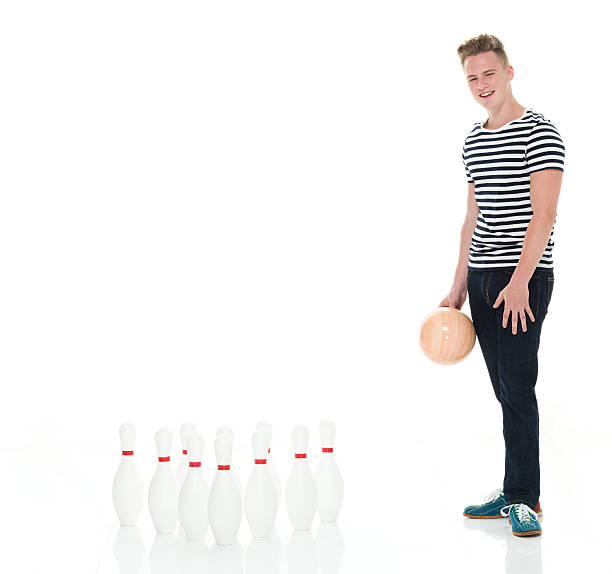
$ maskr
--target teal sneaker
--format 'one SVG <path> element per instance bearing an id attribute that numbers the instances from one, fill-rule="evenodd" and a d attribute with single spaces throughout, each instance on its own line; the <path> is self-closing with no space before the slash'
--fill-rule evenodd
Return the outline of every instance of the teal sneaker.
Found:
<path id="1" fill-rule="evenodd" d="M 469 518 L 483 519 L 494 518 L 503 518 L 503 516 L 500 509 L 507 505 L 504 494 L 501 488 L 494 491 L 486 497 L 483 504 L 479 505 L 473 505 L 469 506 L 464 509 L 463 515 Z M 537 516 L 542 517 L 542 510 L 539 500 L 535 509 Z"/>
<path id="2" fill-rule="evenodd" d="M 483 519 L 498 518 L 503 518 L 501 511 L 502 508 L 507 505 L 502 489 L 497 489 L 486 497 L 483 503 L 484 504 L 467 506 L 464 510 L 463 515 L 469 518 Z"/>
<path id="3" fill-rule="evenodd" d="M 512 533 L 516 536 L 535 536 L 541 534 L 541 526 L 539 522 L 535 511 L 525 504 L 521 503 L 515 503 L 504 506 L 500 510 L 501 514 L 508 517 L 512 528 Z"/>

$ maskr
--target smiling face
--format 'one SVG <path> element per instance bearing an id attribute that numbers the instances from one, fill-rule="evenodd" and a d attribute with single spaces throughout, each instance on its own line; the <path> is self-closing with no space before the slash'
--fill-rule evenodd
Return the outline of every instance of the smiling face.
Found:
<path id="1" fill-rule="evenodd" d="M 479 104 L 490 110 L 499 109 L 508 97 L 512 97 L 510 83 L 514 75 L 512 65 L 504 69 L 499 57 L 492 51 L 468 57 L 464 63 L 464 71 L 468 85 L 473 96 Z"/>

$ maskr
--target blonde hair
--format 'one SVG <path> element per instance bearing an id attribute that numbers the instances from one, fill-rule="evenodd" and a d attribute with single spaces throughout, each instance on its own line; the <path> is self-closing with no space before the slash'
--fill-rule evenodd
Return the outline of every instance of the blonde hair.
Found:
<path id="1" fill-rule="evenodd" d="M 508 68 L 509 62 L 508 57 L 504 49 L 502 42 L 495 36 L 487 34 L 483 34 L 468 40 L 459 46 L 457 52 L 460 58 L 462 67 L 467 58 L 482 53 L 492 51 L 497 55 L 504 69 Z"/>

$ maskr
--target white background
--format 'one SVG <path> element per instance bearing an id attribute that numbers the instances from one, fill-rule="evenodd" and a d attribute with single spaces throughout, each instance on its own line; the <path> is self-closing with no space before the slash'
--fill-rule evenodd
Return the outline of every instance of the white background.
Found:
<path id="1" fill-rule="evenodd" d="M 119 458 L 118 426 L 127 419 L 136 424 L 138 461 L 147 483 L 155 467 L 154 432 L 167 425 L 177 438 L 179 424 L 193 420 L 206 438 L 204 466 L 212 471 L 214 432 L 224 423 L 235 430 L 234 466 L 245 484 L 251 470 L 250 436 L 256 422 L 265 417 L 276 427 L 272 447 L 284 481 L 291 465 L 290 431 L 295 423 L 309 426 L 311 465 L 318 463 L 318 423 L 327 416 L 337 422 L 337 455 L 347 490 L 338 525 L 344 544 L 340 572 L 519 572 L 560 572 L 569 567 L 608 571 L 607 493 L 611 452 L 608 300 L 609 296 L 609 30 L 598 2 L 445 3 L 292 1 L 264 2 L 6 1 L 0 13 L 1 80 L 0 346 L 3 521 L 3 559 L 14 571 L 119 572 L 111 551 L 116 524 L 110 489 Z M 516 73 L 512 88 L 517 101 L 551 119 L 565 140 L 566 162 L 555 234 L 555 289 L 542 335 L 537 393 L 540 406 L 542 537 L 525 541 L 512 536 L 505 521 L 467 521 L 460 512 L 502 484 L 504 456 L 501 416 L 478 345 L 465 361 L 449 368 L 432 364 L 420 353 L 417 336 L 421 321 L 449 291 L 456 263 L 467 188 L 460 148 L 473 123 L 488 117 L 470 94 L 455 50 L 462 42 L 483 32 L 502 39 Z M 287 545 L 291 530 L 283 504 L 276 524 L 282 545 Z M 146 507 L 139 524 L 147 551 L 154 537 Z M 244 551 L 252 540 L 245 520 L 239 537 Z"/>

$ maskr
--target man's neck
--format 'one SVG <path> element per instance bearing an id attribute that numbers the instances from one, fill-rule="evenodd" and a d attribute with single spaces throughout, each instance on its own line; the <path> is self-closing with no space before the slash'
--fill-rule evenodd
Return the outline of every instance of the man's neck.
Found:
<path id="1" fill-rule="evenodd" d="M 497 129 L 512 121 L 521 117 L 526 109 L 514 100 L 503 104 L 498 110 L 490 110 L 488 120 L 482 126 L 487 129 Z"/>

